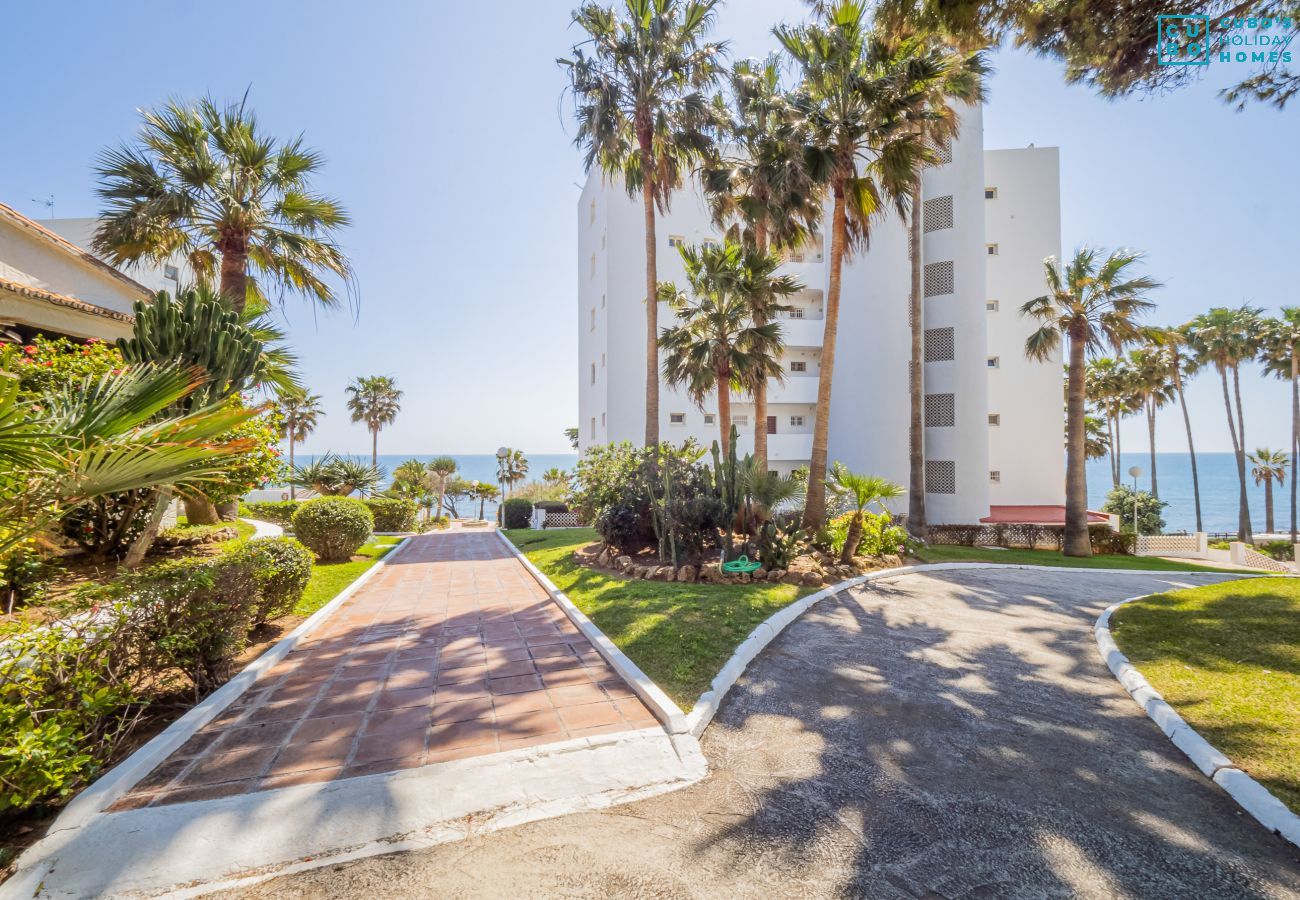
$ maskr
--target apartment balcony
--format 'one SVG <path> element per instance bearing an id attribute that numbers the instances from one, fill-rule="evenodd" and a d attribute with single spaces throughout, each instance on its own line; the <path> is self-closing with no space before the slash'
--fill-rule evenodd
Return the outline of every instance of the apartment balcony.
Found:
<path id="1" fill-rule="evenodd" d="M 787 375 L 784 385 L 769 381 L 768 394 L 768 404 L 789 404 L 816 405 L 819 379 L 814 375 Z"/>
<path id="2" fill-rule="evenodd" d="M 823 342 L 825 322 L 823 318 L 788 318 L 782 317 L 779 321 L 782 334 L 782 340 L 787 347 L 821 347 Z"/>
<path id="3" fill-rule="evenodd" d="M 785 461 L 800 462 L 810 460 L 811 455 L 813 435 L 809 433 L 779 433 L 767 435 L 768 451 L 768 459 L 775 461 Z"/>

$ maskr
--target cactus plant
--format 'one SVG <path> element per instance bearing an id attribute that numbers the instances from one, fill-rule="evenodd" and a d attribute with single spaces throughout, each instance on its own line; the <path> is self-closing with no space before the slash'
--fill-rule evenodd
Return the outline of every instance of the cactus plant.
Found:
<path id="1" fill-rule="evenodd" d="M 712 447 L 715 492 L 722 505 L 724 526 L 723 562 L 731 560 L 734 555 L 733 527 L 736 516 L 743 498 L 740 490 L 736 447 L 738 439 L 738 429 L 732 424 L 728 450 L 725 462 L 721 459 L 719 443 L 714 441 Z"/>

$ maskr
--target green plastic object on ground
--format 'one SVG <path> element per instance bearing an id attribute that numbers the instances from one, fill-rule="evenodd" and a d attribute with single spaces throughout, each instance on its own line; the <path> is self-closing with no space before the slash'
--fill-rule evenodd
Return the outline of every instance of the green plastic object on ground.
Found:
<path id="1" fill-rule="evenodd" d="M 762 567 L 760 561 L 750 561 L 746 555 L 741 555 L 735 560 L 721 564 L 721 568 L 724 572 L 731 573 L 751 573 Z"/>

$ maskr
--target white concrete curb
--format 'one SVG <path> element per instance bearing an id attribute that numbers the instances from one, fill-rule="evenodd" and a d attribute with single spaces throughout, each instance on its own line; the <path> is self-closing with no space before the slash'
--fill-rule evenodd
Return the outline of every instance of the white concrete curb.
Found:
<path id="1" fill-rule="evenodd" d="M 251 525 L 255 528 L 254 539 L 259 538 L 279 537 L 284 535 L 284 527 L 277 524 L 250 518 L 241 518 L 238 520 Z"/>
<path id="2" fill-rule="evenodd" d="M 682 735 L 690 732 L 687 718 L 675 702 L 620 649 L 501 532 L 498 528 L 496 533 L 514 556 L 532 575 L 575 625 L 611 665 L 633 688 L 671 735 Z"/>
<path id="3" fill-rule="evenodd" d="M 1036 566 L 1023 564 L 968 562 L 950 562 L 897 567 L 863 574 L 824 588 L 789 605 L 759 624 L 741 644 L 714 679 L 709 690 L 702 694 L 686 717 L 692 734 L 699 738 L 715 716 L 722 700 L 748 665 L 777 635 L 816 603 L 827 597 L 867 582 L 911 574 L 941 571 L 957 571 L 981 569 L 1002 569 L 1118 575 L 1221 577 L 1260 577 L 1254 573 L 1208 572 L 1165 570 L 1106 569 L 1079 567 Z"/>
<path id="4" fill-rule="evenodd" d="M 1114 612 L 1124 605 L 1154 595 L 1145 594 L 1112 604 L 1099 617 L 1093 629 L 1099 652 L 1119 682 L 1172 742 L 1208 777 L 1221 787 L 1244 809 L 1260 822 L 1264 827 L 1300 847 L 1300 818 L 1258 782 L 1233 765 L 1232 761 L 1197 733 L 1149 683 L 1118 647 L 1112 636 L 1109 623 Z"/>
<path id="5" fill-rule="evenodd" d="M 75 797 L 59 815 L 44 838 L 32 846 L 20 857 L 16 874 L 5 886 L 4 893 L 27 883 L 34 888 L 41 880 L 44 862 L 75 836 L 77 832 L 128 791 L 142 778 L 199 730 L 214 719 L 249 688 L 267 670 L 275 665 L 385 566 L 404 551 L 410 542 L 408 538 L 396 546 L 329 602 L 217 690 Z M 32 896 L 20 893 L 14 896 Z"/>

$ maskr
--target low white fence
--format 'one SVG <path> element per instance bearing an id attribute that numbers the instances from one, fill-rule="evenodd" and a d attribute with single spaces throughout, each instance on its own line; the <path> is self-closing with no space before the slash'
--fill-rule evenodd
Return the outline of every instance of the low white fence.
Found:
<path id="1" fill-rule="evenodd" d="M 532 529 L 561 528 L 569 528 L 582 527 L 577 514 L 572 512 L 558 512 L 535 508 L 530 525 Z"/>
<path id="2" fill-rule="evenodd" d="M 1198 532 L 1191 534 L 1140 535 L 1136 538 L 1135 555 L 1199 559 L 1207 559 L 1211 557 L 1208 551 L 1208 538 L 1206 532 Z"/>
<path id="3" fill-rule="evenodd" d="M 1285 574 L 1292 574 L 1297 571 L 1296 566 L 1292 563 L 1280 561 L 1257 551 L 1251 546 L 1241 542 L 1234 541 L 1230 543 L 1229 548 L 1230 560 L 1233 564 Z M 1295 548 L 1297 552 L 1297 560 L 1300 561 L 1300 543 Z"/>

